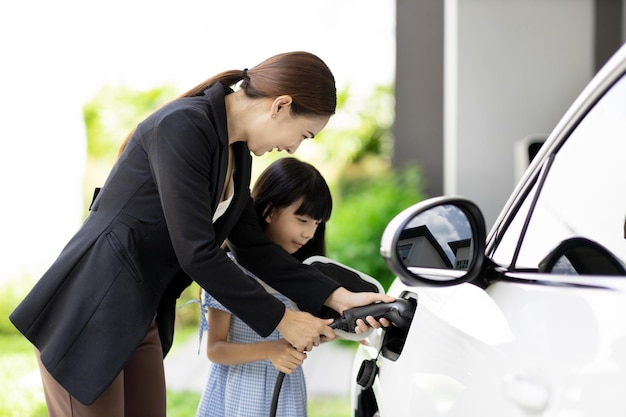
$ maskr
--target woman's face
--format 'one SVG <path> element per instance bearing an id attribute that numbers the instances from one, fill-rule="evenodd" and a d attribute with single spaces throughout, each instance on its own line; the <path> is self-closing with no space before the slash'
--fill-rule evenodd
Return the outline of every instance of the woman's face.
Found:
<path id="1" fill-rule="evenodd" d="M 292 254 L 303 246 L 313 237 L 320 222 L 308 216 L 296 214 L 302 203 L 303 199 L 301 198 L 288 206 L 280 208 L 274 208 L 265 219 L 267 226 L 265 230 L 270 240 L 279 245 L 289 253 Z"/>
<path id="2" fill-rule="evenodd" d="M 297 150 L 303 140 L 313 138 L 325 127 L 331 116 L 292 116 L 289 105 L 281 105 L 273 108 L 271 111 L 262 113 L 257 119 L 257 124 L 249 135 L 247 142 L 250 151 L 257 156 L 260 156 L 275 149 L 279 151 L 286 151 L 291 154 Z"/>

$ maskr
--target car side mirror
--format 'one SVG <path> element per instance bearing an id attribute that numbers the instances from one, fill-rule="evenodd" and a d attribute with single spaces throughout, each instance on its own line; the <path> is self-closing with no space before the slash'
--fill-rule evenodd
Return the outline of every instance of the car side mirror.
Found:
<path id="1" fill-rule="evenodd" d="M 421 202 L 408 208 L 399 214 L 388 224 L 381 241 L 381 253 L 391 270 L 407 285 L 420 285 L 446 286 L 474 280 L 482 271 L 485 258 L 484 252 L 486 235 L 484 217 L 476 205 L 468 200 L 456 197 L 438 197 Z"/>

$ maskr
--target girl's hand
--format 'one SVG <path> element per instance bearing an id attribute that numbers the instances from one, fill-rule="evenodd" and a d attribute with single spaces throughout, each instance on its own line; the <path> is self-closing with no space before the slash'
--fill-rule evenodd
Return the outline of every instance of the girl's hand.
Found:
<path id="1" fill-rule="evenodd" d="M 306 357 L 306 353 L 299 352 L 288 342 L 284 339 L 279 339 L 279 340 L 267 342 L 268 354 L 268 358 L 277 370 L 286 374 L 290 374 L 301 365 Z"/>

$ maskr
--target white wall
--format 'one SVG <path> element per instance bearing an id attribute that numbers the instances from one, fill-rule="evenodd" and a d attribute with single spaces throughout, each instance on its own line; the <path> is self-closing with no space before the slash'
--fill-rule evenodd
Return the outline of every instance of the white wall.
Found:
<path id="1" fill-rule="evenodd" d="M 514 152 L 516 142 L 531 134 L 548 134 L 593 75 L 593 0 L 497 0 L 446 0 L 445 10 L 444 141 L 444 194 L 462 195 L 475 201 L 484 213 L 488 229 L 492 225 L 516 183 Z"/>

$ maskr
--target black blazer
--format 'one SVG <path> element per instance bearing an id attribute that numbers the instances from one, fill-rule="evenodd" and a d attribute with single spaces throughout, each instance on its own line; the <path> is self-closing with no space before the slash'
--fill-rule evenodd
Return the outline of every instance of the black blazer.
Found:
<path id="1" fill-rule="evenodd" d="M 178 99 L 158 110 L 139 125 L 94 202 L 89 216 L 52 265 L 9 318 L 15 326 L 40 350 L 42 362 L 57 381 L 82 403 L 91 404 L 110 384 L 123 368 L 145 336 L 155 314 L 165 356 L 172 344 L 176 298 L 194 280 L 262 336 L 266 336 L 277 326 L 284 313 L 284 305 L 241 271 L 219 247 L 227 237 L 241 263 L 257 276 L 296 302 L 300 308 L 316 314 L 338 284 L 312 268 L 301 264 L 266 237 L 259 224 L 250 195 L 251 156 L 244 142 L 235 143 L 235 194 L 228 211 L 213 224 L 212 217 L 221 196 L 227 170 L 228 144 L 224 90 L 218 83 L 199 97 Z"/>

